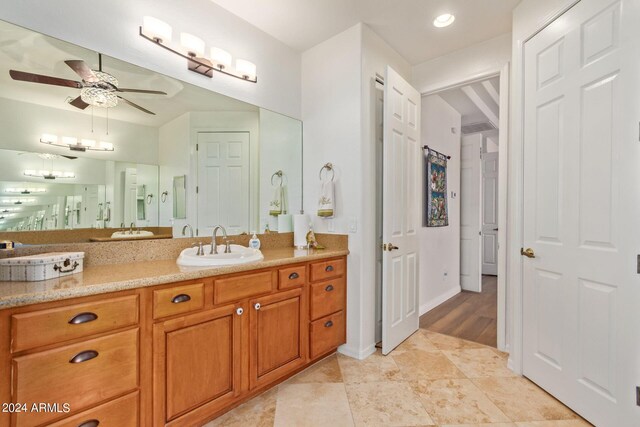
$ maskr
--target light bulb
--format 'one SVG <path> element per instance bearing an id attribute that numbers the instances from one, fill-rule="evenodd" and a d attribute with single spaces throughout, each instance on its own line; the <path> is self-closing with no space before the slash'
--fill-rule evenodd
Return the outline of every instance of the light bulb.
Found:
<path id="1" fill-rule="evenodd" d="M 205 49 L 205 44 L 203 40 L 191 34 L 187 33 L 181 33 L 180 40 L 182 46 L 187 52 L 189 56 L 202 57 L 204 53 Z"/>
<path id="2" fill-rule="evenodd" d="M 77 145 L 78 140 L 74 137 L 63 136 L 62 138 L 62 142 L 67 145 L 71 146 L 73 145 Z"/>
<path id="3" fill-rule="evenodd" d="M 92 148 L 95 146 L 96 142 L 95 140 L 87 139 L 82 139 L 81 141 L 81 145 L 87 148 Z"/>
<path id="4" fill-rule="evenodd" d="M 434 18 L 436 19 L 432 22 L 434 26 L 439 28 L 444 27 L 451 25 L 454 21 L 455 20 L 455 16 L 451 14 L 447 13 L 446 13 Z"/>
<path id="5" fill-rule="evenodd" d="M 40 142 L 50 144 L 55 144 L 58 142 L 58 138 L 56 135 L 50 134 L 42 134 L 40 141 Z"/>
<path id="6" fill-rule="evenodd" d="M 249 61 L 242 59 L 236 59 L 236 71 L 246 79 L 255 79 L 256 75 L 256 65 Z"/>
<path id="7" fill-rule="evenodd" d="M 211 47 L 211 62 L 220 69 L 229 68 L 232 63 L 232 57 L 230 53 L 222 49 L 215 47 Z"/>
<path id="8" fill-rule="evenodd" d="M 170 42 L 172 37 L 172 30 L 171 26 L 164 22 L 156 18 L 149 16 L 143 16 L 143 33 L 150 38 L 154 39 L 155 41 L 160 43 L 165 42 Z"/>

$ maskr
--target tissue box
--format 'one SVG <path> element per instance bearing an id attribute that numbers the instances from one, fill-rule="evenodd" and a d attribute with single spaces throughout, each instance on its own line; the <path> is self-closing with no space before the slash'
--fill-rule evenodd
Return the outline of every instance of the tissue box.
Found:
<path id="1" fill-rule="evenodd" d="M 28 256 L 0 259 L 0 281 L 39 281 L 62 277 L 73 274 L 79 273 L 83 271 L 83 264 L 84 252 L 54 252 Z"/>

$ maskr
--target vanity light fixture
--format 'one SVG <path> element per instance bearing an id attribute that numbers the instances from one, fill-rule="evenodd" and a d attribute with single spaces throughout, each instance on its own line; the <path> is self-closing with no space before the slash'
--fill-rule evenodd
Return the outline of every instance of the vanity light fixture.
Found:
<path id="1" fill-rule="evenodd" d="M 436 27 L 440 28 L 445 27 L 451 25 L 455 20 L 455 16 L 452 14 L 446 13 L 441 15 L 440 15 L 434 19 L 433 24 Z"/>
<path id="2" fill-rule="evenodd" d="M 40 139 L 40 142 L 46 144 L 55 146 L 68 148 L 73 151 L 79 151 L 84 152 L 88 150 L 95 151 L 114 151 L 114 147 L 112 143 L 105 142 L 101 141 L 99 142 L 89 139 L 80 139 L 73 137 L 64 136 L 60 138 L 56 135 L 48 134 L 43 134 Z"/>
<path id="3" fill-rule="evenodd" d="M 256 64 L 243 59 L 237 59 L 234 68 L 232 64 L 232 58 L 231 54 L 222 49 L 215 47 L 210 48 L 210 59 L 205 57 L 205 42 L 197 36 L 187 33 L 180 33 L 180 47 L 172 46 L 172 29 L 170 25 L 156 18 L 147 15 L 143 19 L 143 24 L 139 29 L 139 35 L 145 39 L 166 49 L 187 60 L 188 69 L 208 77 L 212 78 L 214 71 L 257 84 Z"/>
<path id="4" fill-rule="evenodd" d="M 5 192 L 9 193 L 20 194 L 24 194 L 26 195 L 34 193 L 42 193 L 46 192 L 46 188 L 7 188 L 6 187 Z"/>
<path id="5" fill-rule="evenodd" d="M 71 172 L 67 172 L 52 170 L 54 171 L 44 170 L 24 170 L 24 176 L 44 178 L 48 180 L 52 180 L 60 178 L 75 178 L 75 173 Z"/>
<path id="6" fill-rule="evenodd" d="M 4 199 L 0 200 L 0 203 L 5 204 L 21 205 L 25 203 L 32 203 L 36 200 L 32 198 L 24 198 L 20 199 Z"/>

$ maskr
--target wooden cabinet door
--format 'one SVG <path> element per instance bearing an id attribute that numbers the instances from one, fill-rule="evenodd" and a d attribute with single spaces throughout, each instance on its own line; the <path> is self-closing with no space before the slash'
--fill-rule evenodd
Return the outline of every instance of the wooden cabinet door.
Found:
<path id="1" fill-rule="evenodd" d="M 308 313 L 306 297 L 302 289 L 296 289 L 251 300 L 249 305 L 250 317 L 250 385 L 251 389 L 262 386 L 290 373 L 305 364 L 307 360 L 308 336 Z"/>
<path id="2" fill-rule="evenodd" d="M 239 395 L 241 380 L 241 328 L 242 310 L 238 310 L 240 306 L 230 305 L 176 319 L 154 325 L 154 425 L 189 426 L 196 424 L 199 420 L 231 403 Z"/>

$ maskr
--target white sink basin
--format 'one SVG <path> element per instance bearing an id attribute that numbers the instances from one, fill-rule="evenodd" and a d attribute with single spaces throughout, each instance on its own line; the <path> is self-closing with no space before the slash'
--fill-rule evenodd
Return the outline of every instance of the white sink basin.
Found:
<path id="1" fill-rule="evenodd" d="M 197 255 L 198 247 L 184 249 L 178 258 L 177 263 L 183 266 L 222 266 L 242 264 L 261 261 L 264 257 L 260 250 L 248 248 L 240 245 L 230 245 L 231 253 L 224 253 L 225 245 L 217 245 L 218 254 L 210 254 L 211 244 L 203 246 L 205 255 L 201 256 Z"/>
<path id="2" fill-rule="evenodd" d="M 128 231 L 118 231 L 114 232 L 111 236 L 111 238 L 118 239 L 132 239 L 153 236 L 154 234 L 153 232 L 144 230 L 140 230 L 139 232 L 135 230 L 132 234 Z"/>

